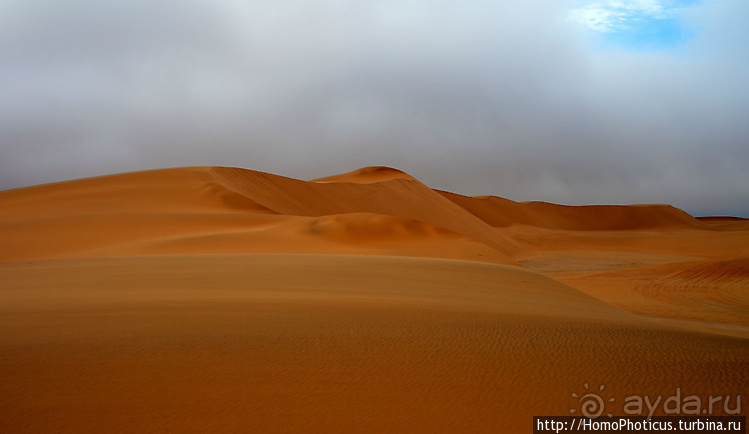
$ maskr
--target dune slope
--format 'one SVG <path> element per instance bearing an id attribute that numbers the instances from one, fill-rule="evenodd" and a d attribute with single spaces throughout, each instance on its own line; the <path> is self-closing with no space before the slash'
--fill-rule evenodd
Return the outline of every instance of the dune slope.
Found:
<path id="1" fill-rule="evenodd" d="M 443 197 L 430 188 L 415 179 L 396 178 L 374 183 L 358 183 L 340 182 L 318 183 L 301 181 L 289 178 L 241 169 L 219 167 L 210 170 L 223 180 L 223 185 L 281 214 L 289 215 L 318 216 L 335 214 L 364 212 L 405 217 L 437 225 L 472 238 L 485 244 L 508 256 L 518 254 L 519 248 L 512 240 L 497 232 L 490 226 L 464 209 Z"/>
<path id="2" fill-rule="evenodd" d="M 8 374 L 0 384 L 0 426 L 11 432 L 232 432 L 339 433 L 529 432 L 533 414 L 566 414 L 579 403 L 569 393 L 582 390 L 582 382 L 605 383 L 607 392 L 620 398 L 629 393 L 672 394 L 676 385 L 693 394 L 739 394 L 748 389 L 746 340 L 683 331 L 639 319 L 548 278 L 513 267 L 446 260 L 384 257 L 305 255 L 210 255 L 87 259 L 0 263 L 0 372 Z"/>
<path id="3" fill-rule="evenodd" d="M 515 243 L 466 211 L 443 198 L 419 182 L 411 179 L 397 179 L 365 185 L 308 182 L 242 169 L 216 168 L 183 168 L 123 174 L 0 192 L 0 260 L 10 260 L 151 254 L 282 252 L 313 253 L 360 253 L 442 257 L 508 263 L 519 249 Z"/>
<path id="4" fill-rule="evenodd" d="M 702 222 L 679 209 L 669 205 L 608 205 L 568 206 L 542 202 L 517 202 L 494 196 L 471 197 L 442 191 L 438 192 L 444 196 L 494 227 L 505 227 L 516 224 L 563 230 L 612 230 L 688 228 L 701 228 L 706 227 Z"/>
<path id="5" fill-rule="evenodd" d="M 641 315 L 678 321 L 680 324 L 726 334 L 749 338 L 749 263 L 749 259 L 745 258 L 674 263 L 631 269 L 615 270 L 589 274 L 572 274 L 561 276 L 557 279 L 565 282 L 613 305 Z"/>
<path id="6" fill-rule="evenodd" d="M 667 396 L 732 397 L 731 409 L 749 387 L 749 227 L 744 219 L 696 218 L 667 205 L 569 207 L 539 202 L 520 203 L 496 197 L 471 197 L 433 190 L 402 171 L 374 166 L 309 182 L 235 167 L 193 167 L 114 175 L 0 192 L 0 414 L 0 432 L 148 432 L 377 433 L 390 432 L 511 433 L 530 432 L 532 416 L 580 414 L 581 401 L 571 395 L 603 384 L 607 412 L 622 414 L 625 395 Z M 713 414 L 723 414 L 731 408 L 718 405 Z"/>

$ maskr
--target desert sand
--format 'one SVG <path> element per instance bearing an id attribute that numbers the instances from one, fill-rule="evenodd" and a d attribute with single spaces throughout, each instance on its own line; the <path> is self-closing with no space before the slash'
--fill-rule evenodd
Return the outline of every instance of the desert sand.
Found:
<path id="1" fill-rule="evenodd" d="M 193 167 L 115 175 L 0 191 L 0 433 L 81 432 L 436 433 L 531 432 L 532 416 L 580 414 L 579 396 L 587 384 L 607 399 L 606 411 L 622 415 L 622 401 L 629 395 L 672 396 L 677 388 L 684 395 L 731 397 L 729 412 L 741 394 L 740 414 L 746 415 L 749 385 L 749 221 L 736 218 L 697 218 L 669 205 L 595 206 L 574 207 L 535 202 L 517 202 L 493 196 L 471 197 L 432 189 L 399 169 L 373 167 L 309 181 L 238 168 Z M 721 404 L 709 414 L 726 414 Z"/>

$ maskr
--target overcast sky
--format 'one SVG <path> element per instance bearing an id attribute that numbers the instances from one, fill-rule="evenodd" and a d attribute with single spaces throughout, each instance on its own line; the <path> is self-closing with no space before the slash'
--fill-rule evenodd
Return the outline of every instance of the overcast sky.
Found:
<path id="1" fill-rule="evenodd" d="M 127 171 L 179 166 L 220 165 L 244 167 L 308 180 L 371 165 L 389 165 L 406 171 L 433 187 L 470 195 L 492 194 L 520 201 L 540 200 L 569 204 L 612 203 L 671 203 L 695 215 L 726 214 L 749 216 L 749 0 L 492 0 L 179 0 L 0 0 L 0 189 Z"/>

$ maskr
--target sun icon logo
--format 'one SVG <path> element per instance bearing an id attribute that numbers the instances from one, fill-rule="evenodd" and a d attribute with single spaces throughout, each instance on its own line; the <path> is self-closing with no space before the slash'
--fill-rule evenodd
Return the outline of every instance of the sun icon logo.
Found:
<path id="1" fill-rule="evenodd" d="M 571 396 L 579 399 L 580 409 L 583 416 L 591 418 L 596 418 L 602 415 L 605 411 L 606 403 L 599 393 L 604 390 L 605 387 L 602 383 L 599 387 L 598 392 L 588 392 L 579 397 L 577 393 L 572 393 Z M 584 383 L 584 388 L 587 392 L 589 388 L 588 383 Z M 574 413 L 578 410 L 574 408 L 569 410 L 570 414 Z M 612 398 L 608 399 L 608 402 L 614 402 L 616 398 Z M 606 413 L 609 418 L 614 416 L 610 413 Z"/>

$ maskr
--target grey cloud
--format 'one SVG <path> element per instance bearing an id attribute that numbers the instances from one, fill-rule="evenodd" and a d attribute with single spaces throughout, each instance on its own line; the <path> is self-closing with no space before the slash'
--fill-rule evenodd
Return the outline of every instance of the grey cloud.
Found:
<path id="1" fill-rule="evenodd" d="M 40 0 L 6 3 L 0 11 L 0 189 L 123 171 L 187 165 L 234 165 L 309 179 L 373 164 L 393 165 L 409 172 L 431 186 L 467 194 L 497 194 L 517 200 L 543 200 L 574 204 L 668 202 L 695 214 L 749 214 L 748 125 L 748 59 L 742 54 L 749 36 L 742 26 L 749 8 L 741 0 L 719 0 L 690 8 L 688 17 L 699 32 L 694 42 L 673 53 L 595 52 L 565 14 L 576 2 L 537 0 L 525 2 L 443 1 L 283 1 L 213 2 L 157 0 L 120 3 Z"/>

